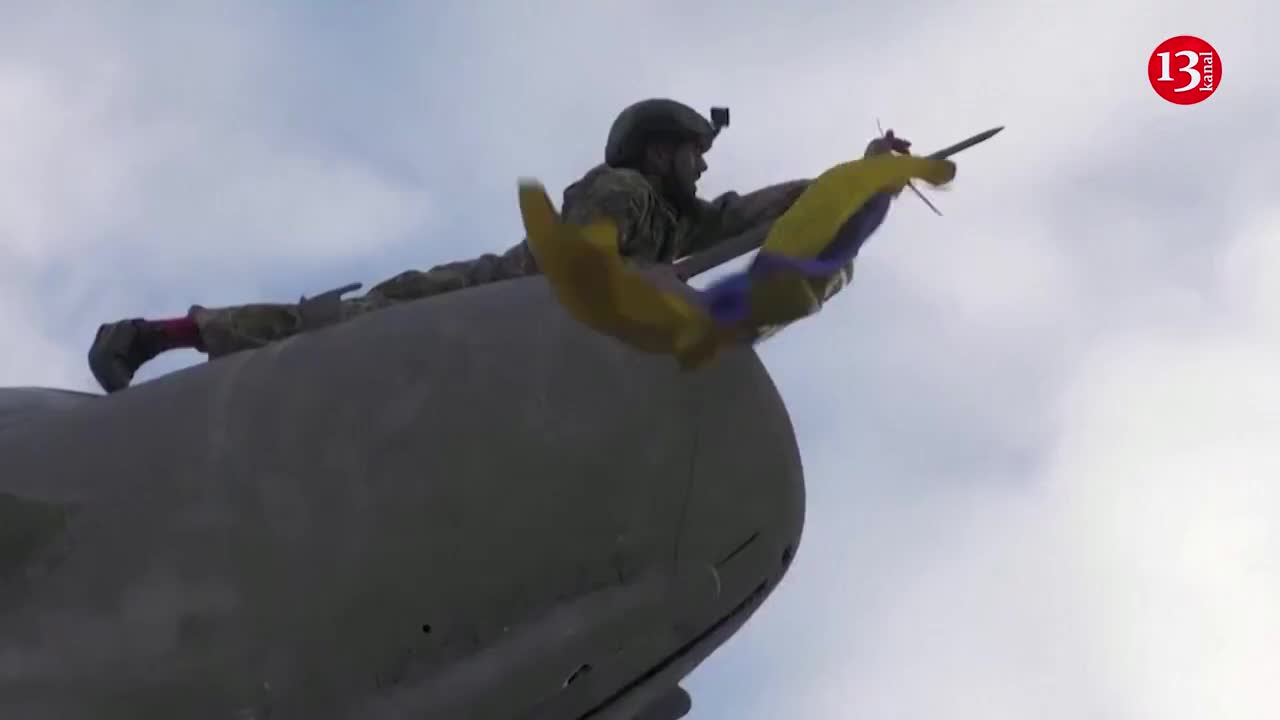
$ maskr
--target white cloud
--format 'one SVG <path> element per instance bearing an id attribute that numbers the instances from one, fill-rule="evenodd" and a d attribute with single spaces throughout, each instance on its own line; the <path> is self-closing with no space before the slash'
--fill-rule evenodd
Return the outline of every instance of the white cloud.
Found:
<path id="1" fill-rule="evenodd" d="M 1280 670 L 1280 535 L 1275 531 L 1276 508 L 1280 508 L 1280 456 L 1274 448 L 1280 429 L 1280 343 L 1249 334 L 1190 333 L 1171 336 L 1127 338 L 1100 349 L 1085 365 L 1070 396 L 1068 431 L 1057 447 L 1050 471 L 1085 569 L 1080 581 L 1093 589 L 1092 630 L 1113 681 L 1126 684 L 1140 717 L 1179 718 L 1271 718 L 1280 703 L 1274 680 Z"/>
<path id="2" fill-rule="evenodd" d="M 831 508 L 833 490 L 824 488 L 793 578 L 779 599 L 778 626 L 804 616 L 817 624 L 789 639 L 816 659 L 788 655 L 786 675 L 787 714 L 798 717 L 1003 718 L 1270 718 L 1280 704 L 1274 681 L 1280 666 L 1280 540 L 1275 528 L 1280 499 L 1280 456 L 1273 445 L 1280 434 L 1280 305 L 1272 301 L 1270 281 L 1280 262 L 1269 213 L 1251 215 L 1213 254 L 1222 261 L 1206 269 L 1227 299 L 1187 311 L 1183 303 L 1142 298 L 1149 285 L 1136 287 L 1132 301 L 1143 310 L 1100 321 L 1062 379 L 1052 381 L 1057 401 L 1041 409 L 1054 432 L 1030 472 L 992 485 L 991 469 L 977 476 L 963 468 L 931 485 L 895 489 L 896 475 L 859 481 L 864 497 Z M 837 483 L 878 471 L 880 459 L 847 452 L 848 440 L 810 443 L 810 476 Z M 987 411 L 1036 423 L 1036 409 L 1008 397 Z M 800 584 L 823 584 L 826 600 L 802 595 Z M 1154 288 L 1176 299 L 1177 286 Z"/>
<path id="3" fill-rule="evenodd" d="M 145 106 L 132 113 L 121 106 L 111 80 L 83 82 L 94 90 L 82 94 L 39 69 L 0 66 L 0 116 L 10 119 L 1 129 L 8 141 L 2 156 L 4 201 L 0 233 L 7 251 L 26 261 L 47 263 L 76 252 L 107 250 L 117 266 L 158 253 L 171 263 L 202 265 L 226 257 L 253 257 L 258 265 L 302 255 L 310 261 L 367 254 L 428 222 L 431 205 L 422 188 L 404 187 L 351 158 L 300 146 L 270 127 L 241 127 L 233 118 L 203 116 L 180 106 Z M 145 85 L 145 73 L 133 67 L 129 85 Z M 101 244 L 104 236 L 113 238 L 109 250 Z"/>
<path id="4" fill-rule="evenodd" d="M 2 385 L 73 387 L 82 385 L 82 377 L 85 373 L 78 362 L 83 356 L 69 352 L 39 324 L 38 316 L 31 312 L 31 307 L 38 302 L 39 292 L 19 284 L 5 274 L 0 274 L 0 282 L 5 283 L 0 289 L 0 328 L 4 332 L 0 344 L 4 349 L 0 354 L 0 381 Z"/>
<path id="5" fill-rule="evenodd" d="M 422 231 L 433 218 L 433 205 L 426 187 L 406 184 L 337 145 L 319 146 L 311 139 L 317 128 L 299 120 L 280 99 L 290 87 L 292 68 L 279 62 L 287 55 L 289 38 L 280 19 L 246 4 L 216 13 L 150 15 L 134 25 L 113 14 L 56 12 L 22 26 L 41 43 L 15 33 L 26 52 L 0 56 L 0 129 L 6 137 L 0 155 L 0 252 L 39 268 L 92 254 L 104 280 L 126 271 L 135 279 L 165 283 L 166 276 L 203 271 L 258 271 L 288 260 L 305 264 L 361 257 L 403 241 L 407 233 Z"/>
<path id="6" fill-rule="evenodd" d="M 654 93 L 733 107 L 733 123 L 710 158 L 707 194 L 811 174 L 861 151 L 878 117 L 927 151 L 998 122 L 1009 126 L 995 141 L 962 155 L 954 190 L 934 196 L 946 216 L 937 219 L 907 195 L 864 254 L 856 282 L 821 315 L 787 331 L 764 350 L 795 417 L 810 483 L 809 527 L 792 575 L 752 625 L 693 678 L 695 717 L 1253 718 L 1274 715 L 1280 580 L 1275 455 L 1280 288 L 1280 219 L 1271 211 L 1269 154 L 1279 147 L 1270 8 L 1257 3 L 1086 2 L 1052 11 L 1026 4 L 899 6 L 894 16 L 822 3 L 781 5 L 712 3 L 429 6 L 396 19 L 394 39 L 343 34 L 304 11 L 247 4 L 178 13 L 30 11 L 0 37 L 0 322 L 15 353 L 0 353 L 0 384 L 88 385 L 82 357 L 94 326 L 118 313 L 177 314 L 187 306 L 319 291 L 312 273 L 372 281 L 349 270 L 424 260 L 403 248 L 411 233 L 443 261 L 506 247 L 516 229 L 513 179 L 530 174 L 561 187 L 600 159 L 608 124 L 621 105 Z M 1209 102 L 1189 108 L 1166 105 L 1146 86 L 1146 56 L 1163 37 L 1189 31 L 1204 35 L 1223 53 L 1223 85 Z M 326 110 L 383 96 L 422 98 L 353 113 L 347 132 L 380 141 L 378 158 L 410 158 L 410 172 L 394 173 L 319 128 Z M 313 70 L 300 60 L 341 52 L 367 69 L 316 81 L 327 101 L 289 90 Z M 182 354 L 147 369 L 143 378 L 196 359 Z M 400 53 L 368 53 L 382 42 L 404 44 Z M 744 696 L 742 673 L 761 678 Z"/>
<path id="7" fill-rule="evenodd" d="M 1250 215 L 1242 227 L 1239 239 L 1225 255 L 1221 269 L 1223 281 L 1233 319 L 1252 327 L 1258 333 L 1269 333 L 1272 338 L 1280 338 L 1280 239 L 1280 212 L 1272 207 Z"/>
<path id="8" fill-rule="evenodd" d="M 79 92 L 58 82 L 55 75 L 37 65 L 0 64 L 0 166 L 0 249 L 8 263 L 46 260 L 83 247 L 104 229 L 115 229 L 131 218 L 133 195 L 129 183 L 138 161 L 100 115 L 116 84 L 110 73 L 94 74 Z"/>
<path id="9" fill-rule="evenodd" d="M 0 55 L 0 257 L 0 281 L 5 282 L 6 313 L 20 320 L 6 327 L 12 346 L 42 352 L 7 358 L 0 374 L 6 384 L 49 383 L 92 386 L 82 358 L 98 323 L 130 315 L 176 315 L 192 303 L 272 298 L 266 286 L 301 271 L 364 258 L 404 244 L 411 235 L 429 231 L 437 208 L 429 187 L 389 175 L 370 161 L 339 146 L 316 144 L 312 126 L 298 124 L 280 98 L 290 82 L 289 68 L 278 63 L 288 49 L 278 18 L 247 5 L 217 12 L 138 16 L 53 9 L 16 18 L 0 35 L 7 45 Z M 287 299 L 322 289 L 294 277 Z"/>

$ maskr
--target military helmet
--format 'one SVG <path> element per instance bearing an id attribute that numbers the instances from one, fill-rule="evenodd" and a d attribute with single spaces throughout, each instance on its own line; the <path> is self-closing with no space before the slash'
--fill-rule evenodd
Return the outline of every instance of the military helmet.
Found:
<path id="1" fill-rule="evenodd" d="M 669 99 L 656 98 L 639 101 L 627 107 L 618 115 L 609 131 L 605 154 L 606 164 L 613 167 L 626 167 L 640 160 L 647 142 L 656 137 L 672 137 L 697 141 L 703 152 L 707 152 L 721 129 L 729 124 L 728 108 L 712 108 L 710 120 L 685 104 Z"/>

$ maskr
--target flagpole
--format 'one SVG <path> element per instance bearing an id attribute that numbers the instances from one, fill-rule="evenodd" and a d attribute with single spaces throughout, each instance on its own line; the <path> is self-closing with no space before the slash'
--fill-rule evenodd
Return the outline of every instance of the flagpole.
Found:
<path id="1" fill-rule="evenodd" d="M 768 235 L 772 223 L 762 223 L 746 231 L 706 250 L 693 255 L 675 265 L 678 277 L 686 280 L 760 248 Z M 977 134 L 935 152 L 925 157 L 933 159 L 945 159 L 964 150 L 986 141 L 1003 130 L 1005 126 L 999 126 Z"/>

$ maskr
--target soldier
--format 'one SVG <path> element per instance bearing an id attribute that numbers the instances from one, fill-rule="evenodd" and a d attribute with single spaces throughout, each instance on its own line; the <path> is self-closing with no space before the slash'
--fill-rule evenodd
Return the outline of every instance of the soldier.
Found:
<path id="1" fill-rule="evenodd" d="M 739 234 L 760 223 L 770 223 L 788 209 L 810 181 L 800 180 L 777 184 L 745 195 L 729 192 L 709 202 L 697 197 L 697 182 L 707 167 L 704 156 L 728 118 L 713 111 L 714 123 L 686 105 L 667 99 L 648 99 L 623 109 L 611 127 L 606 145 L 605 162 L 565 189 L 561 210 L 566 222 L 585 224 L 603 215 L 611 218 L 618 225 L 620 253 L 630 261 L 643 264 L 668 264 Z M 163 352 L 180 348 L 195 348 L 213 358 L 263 345 L 381 308 L 483 284 L 536 274 L 539 270 L 527 245 L 523 240 L 500 255 L 487 254 L 473 260 L 443 264 L 424 271 L 410 270 L 376 285 L 364 296 L 338 300 L 337 296 L 350 287 L 301 303 L 251 304 L 218 308 L 192 307 L 185 316 L 164 320 L 128 319 L 100 326 L 88 355 L 90 369 L 107 393 L 126 388 L 141 365 Z M 890 134 L 872 141 L 866 152 L 908 152 L 909 143 Z M 846 284 L 851 267 L 832 279 L 824 300 Z"/>

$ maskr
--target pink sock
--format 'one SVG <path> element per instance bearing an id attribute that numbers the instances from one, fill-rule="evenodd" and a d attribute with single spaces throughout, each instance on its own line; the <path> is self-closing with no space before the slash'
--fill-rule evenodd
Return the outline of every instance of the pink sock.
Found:
<path id="1" fill-rule="evenodd" d="M 176 318 L 151 321 L 151 325 L 158 329 L 168 345 L 173 348 L 189 348 L 200 349 L 204 346 L 198 327 L 193 318 L 186 316 Z"/>

